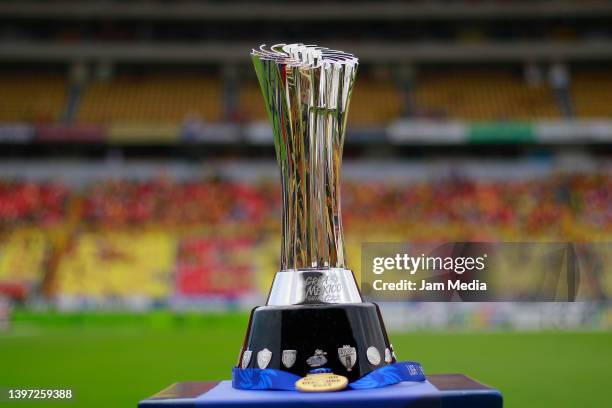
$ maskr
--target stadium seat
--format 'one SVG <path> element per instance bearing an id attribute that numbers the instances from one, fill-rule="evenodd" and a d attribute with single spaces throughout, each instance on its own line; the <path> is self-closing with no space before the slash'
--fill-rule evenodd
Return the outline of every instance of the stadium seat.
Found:
<path id="1" fill-rule="evenodd" d="M 544 85 L 533 87 L 528 86 L 522 77 L 506 71 L 465 69 L 452 71 L 426 72 L 418 78 L 414 96 L 415 107 L 420 115 L 447 118 L 480 121 L 513 120 L 531 120 L 539 118 L 556 118 L 560 116 L 552 91 L 548 86 Z"/>
<path id="2" fill-rule="evenodd" d="M 205 121 L 219 121 L 221 117 L 221 98 L 219 82 L 214 79 L 204 77 L 167 75 L 128 76 L 123 76 L 107 81 L 99 81 L 90 83 L 85 89 L 77 116 L 77 121 L 88 123 L 145 122 L 143 121 L 180 123 L 187 118 L 198 118 Z"/>
<path id="3" fill-rule="evenodd" d="M 578 70 L 575 74 L 572 86 L 572 95 L 574 102 L 577 116 L 581 118 L 603 118 L 608 119 L 612 118 L 612 73 L 608 70 Z"/>
<path id="4" fill-rule="evenodd" d="M 50 244 L 44 233 L 36 227 L 27 227 L 25 228 L 18 228 L 0 236 L 0 294 L 17 297 L 23 297 L 31 290 L 40 285 L 44 278 L 46 270 L 46 263 L 50 250 Z"/>
<path id="5" fill-rule="evenodd" d="M 186 238 L 181 242 L 176 271 L 176 294 L 180 296 L 197 297 L 219 295 L 235 297 L 253 290 L 253 268 L 251 263 L 254 253 L 254 242 L 250 239 L 245 237 L 227 238 Z"/>
<path id="6" fill-rule="evenodd" d="M 0 99 L 0 122 L 27 122 L 34 123 L 59 121 L 66 106 L 67 84 L 66 78 L 60 75 L 33 73 L 28 74 L 2 73 L 0 77 L 0 89 L 2 95 Z"/>
<path id="7" fill-rule="evenodd" d="M 86 232 L 78 236 L 70 247 L 62 257 L 58 267 L 56 279 L 56 296 L 61 297 L 89 299 L 104 301 L 137 298 L 156 300 L 168 297 L 171 292 L 171 278 L 176 252 L 176 237 L 167 231 L 144 230 L 133 231 L 124 230 L 116 231 L 96 231 Z"/>

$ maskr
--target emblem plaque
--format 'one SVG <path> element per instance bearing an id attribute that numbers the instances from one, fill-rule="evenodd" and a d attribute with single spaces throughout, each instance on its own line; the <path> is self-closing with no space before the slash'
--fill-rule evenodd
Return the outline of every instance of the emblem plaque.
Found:
<path id="1" fill-rule="evenodd" d="M 283 350 L 282 355 L 282 361 L 283 365 L 287 368 L 291 368 L 294 364 L 296 360 L 297 355 L 297 351 L 295 350 Z"/>
<path id="2" fill-rule="evenodd" d="M 243 369 L 248 367 L 249 364 L 251 359 L 252 353 L 252 351 L 250 350 L 245 350 L 242 356 L 242 359 L 241 366 Z"/>
<path id="3" fill-rule="evenodd" d="M 320 367 L 326 364 L 328 359 L 324 356 L 328 354 L 322 350 L 316 349 L 314 355 L 308 358 L 307 360 L 307 364 L 312 367 Z"/>
<path id="4" fill-rule="evenodd" d="M 381 358 L 380 353 L 376 347 L 372 346 L 368 348 L 366 353 L 367 357 L 368 360 L 371 364 L 376 366 L 380 364 L 381 360 Z"/>
<path id="5" fill-rule="evenodd" d="M 389 348 L 385 348 L 385 356 L 384 361 L 387 363 L 391 363 L 392 361 L 392 354 Z"/>
<path id="6" fill-rule="evenodd" d="M 338 355 L 341 362 L 345 367 L 347 371 L 351 371 L 353 367 L 356 362 L 357 355 L 355 347 L 347 346 L 349 345 L 345 345 L 338 349 Z"/>
<path id="7" fill-rule="evenodd" d="M 266 348 L 264 348 L 264 349 L 258 352 L 257 355 L 257 363 L 259 367 L 259 368 L 263 369 L 267 367 L 270 361 L 272 356 L 272 352 Z"/>

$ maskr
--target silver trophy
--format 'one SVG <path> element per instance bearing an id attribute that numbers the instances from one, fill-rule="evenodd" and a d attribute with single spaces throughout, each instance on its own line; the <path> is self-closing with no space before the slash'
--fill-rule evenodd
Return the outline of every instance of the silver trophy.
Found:
<path id="1" fill-rule="evenodd" d="M 346 268 L 340 201 L 340 183 L 341 163 L 348 109 L 356 74 L 358 60 L 352 55 L 319 47 L 293 44 L 272 46 L 269 51 L 263 46 L 251 54 L 273 130 L 276 153 L 281 172 L 282 194 L 282 235 L 280 269 L 275 278 L 268 300 L 267 305 L 286 305 L 308 303 L 354 303 L 362 301 L 352 272 Z"/>
<path id="2" fill-rule="evenodd" d="M 349 106 L 359 61 L 351 54 L 316 46 L 299 44 L 279 44 L 270 47 L 262 46 L 251 53 L 252 59 L 272 128 L 277 159 L 280 169 L 282 188 L 282 236 L 280 266 L 272 285 L 266 306 L 254 308 L 240 359 L 242 367 L 257 367 L 249 355 L 265 350 L 272 353 L 265 367 L 281 369 L 304 376 L 314 367 L 326 367 L 353 380 L 389 362 L 375 357 L 390 347 L 378 308 L 375 304 L 363 302 L 352 271 L 347 268 L 341 219 L 340 190 L 341 161 Z"/>

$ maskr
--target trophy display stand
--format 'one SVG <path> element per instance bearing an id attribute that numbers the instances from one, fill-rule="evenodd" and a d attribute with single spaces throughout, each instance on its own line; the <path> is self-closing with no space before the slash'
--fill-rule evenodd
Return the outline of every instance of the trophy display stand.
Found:
<path id="1" fill-rule="evenodd" d="M 259 391 L 237 390 L 231 387 L 231 381 L 211 382 L 185 382 L 172 385 L 148 399 L 141 401 L 138 408 L 225 408 L 270 407 L 311 408 L 315 406 L 319 408 L 369 408 L 374 407 L 397 408 L 500 408 L 504 405 L 500 392 L 463 375 L 457 374 L 440 374 L 427 376 L 427 381 L 422 383 L 405 382 L 383 388 L 323 393 L 303 393 L 292 391 Z"/>
<path id="2" fill-rule="evenodd" d="M 502 400 L 499 392 L 460 375 L 426 377 L 419 363 L 397 361 L 377 305 L 363 301 L 353 273 L 346 265 L 340 201 L 340 170 L 348 109 L 357 70 L 357 59 L 351 54 L 314 46 L 280 44 L 269 48 L 262 46 L 251 54 L 272 128 L 282 187 L 282 233 L 279 270 L 275 276 L 266 304 L 252 310 L 237 366 L 232 369 L 232 380 L 215 383 L 179 383 L 142 402 L 139 406 L 240 407 L 254 406 L 269 407 L 369 407 L 375 404 L 386 407 L 501 407 Z"/>

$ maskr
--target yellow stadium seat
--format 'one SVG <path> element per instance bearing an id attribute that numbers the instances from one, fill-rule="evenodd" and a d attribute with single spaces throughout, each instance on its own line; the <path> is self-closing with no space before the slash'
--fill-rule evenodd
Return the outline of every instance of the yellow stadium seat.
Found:
<path id="1" fill-rule="evenodd" d="M 145 231 L 90 232 L 82 234 L 76 241 L 71 251 L 63 256 L 59 265 L 56 278 L 57 288 L 56 292 L 58 296 L 85 297 L 99 299 L 140 297 L 152 299 L 160 299 L 168 296 L 172 289 L 171 277 L 176 255 L 176 237 L 169 232 Z"/>
<path id="2" fill-rule="evenodd" d="M 600 71 L 579 71 L 575 74 L 572 86 L 572 95 L 574 102 L 577 116 L 585 118 L 606 118 L 608 119 L 612 117 L 612 74 L 608 71 L 602 70 Z"/>
<path id="3" fill-rule="evenodd" d="M 180 122 L 189 117 L 194 117 L 207 121 L 220 121 L 222 112 L 222 103 L 219 81 L 205 77 L 162 75 L 151 75 L 142 77 L 122 76 L 112 80 L 93 82 L 85 88 L 77 116 L 77 121 L 87 123 L 138 122 L 148 121 L 155 122 Z"/>
<path id="4" fill-rule="evenodd" d="M 2 96 L 0 100 L 0 121 L 11 122 L 54 122 L 59 120 L 66 105 L 67 79 L 59 75 L 25 74 L 13 74 L 3 73 L 0 77 L 0 92 Z"/>
<path id="5" fill-rule="evenodd" d="M 532 87 L 526 84 L 522 77 L 504 71 L 474 70 L 463 70 L 425 73 L 418 79 L 414 97 L 416 108 L 437 116 L 459 119 L 479 121 L 512 120 L 531 120 L 539 118 L 555 118 L 560 116 L 552 91 L 547 85 Z"/>
<path id="6" fill-rule="evenodd" d="M 19 228 L 11 231 L 0 243 L 0 282 L 14 282 L 30 284 L 41 282 L 44 275 L 45 267 L 45 261 L 47 257 L 49 249 L 49 243 L 43 232 L 36 228 L 30 228 L 20 229 Z"/>

